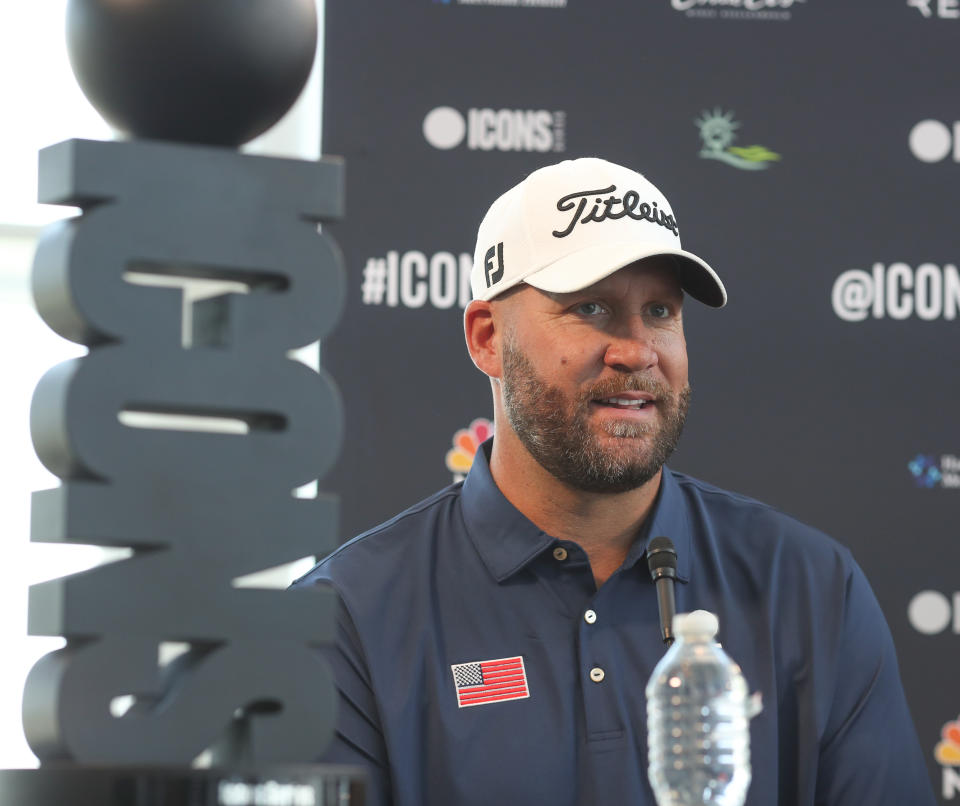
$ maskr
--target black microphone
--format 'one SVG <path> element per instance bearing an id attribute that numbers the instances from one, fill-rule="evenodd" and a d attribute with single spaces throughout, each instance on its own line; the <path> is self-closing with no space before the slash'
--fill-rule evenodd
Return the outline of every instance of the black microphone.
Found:
<path id="1" fill-rule="evenodd" d="M 661 536 L 651 539 L 646 552 L 648 568 L 657 588 L 661 638 L 669 647 L 674 641 L 672 621 L 675 613 L 674 581 L 676 577 L 678 561 L 676 549 L 669 538 Z"/>

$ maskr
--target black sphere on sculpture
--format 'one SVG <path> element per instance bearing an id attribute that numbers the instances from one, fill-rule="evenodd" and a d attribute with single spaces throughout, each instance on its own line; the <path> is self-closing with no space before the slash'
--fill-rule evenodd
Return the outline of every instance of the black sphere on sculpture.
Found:
<path id="1" fill-rule="evenodd" d="M 295 102 L 309 75 L 316 51 L 317 27 L 315 0 L 69 0 L 67 11 L 67 46 L 76 79 L 90 102 L 112 126 L 135 137 L 227 146 L 236 146 L 257 136 L 278 121 Z"/>

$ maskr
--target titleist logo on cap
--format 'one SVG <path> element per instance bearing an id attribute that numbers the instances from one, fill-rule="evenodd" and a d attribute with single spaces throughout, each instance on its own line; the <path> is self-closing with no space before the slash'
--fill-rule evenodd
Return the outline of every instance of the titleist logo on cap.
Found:
<path id="1" fill-rule="evenodd" d="M 556 205 L 558 211 L 566 212 L 576 208 L 572 218 L 565 229 L 551 232 L 556 238 L 564 238 L 572 233 L 576 225 L 609 220 L 616 220 L 626 216 L 636 220 L 645 220 L 670 230 L 675 236 L 680 237 L 675 217 L 659 209 L 656 201 L 649 203 L 640 201 L 640 196 L 637 191 L 629 190 L 624 193 L 622 198 L 613 195 L 617 189 L 615 184 L 602 189 L 578 191 L 567 195 L 559 199 Z M 584 215 L 590 195 L 597 197 L 592 208 Z M 612 194 L 605 198 L 600 198 L 605 194 Z"/>
<path id="2" fill-rule="evenodd" d="M 569 293 L 591 286 L 620 269 L 650 257 L 670 257 L 684 292 L 708 305 L 721 308 L 726 303 L 726 293 L 715 271 L 699 257 L 682 249 L 678 225 L 670 202 L 651 181 L 636 171 L 599 158 L 584 157 L 538 168 L 495 200 L 480 223 L 471 273 L 471 287 L 475 300 L 488 301 L 523 282 L 547 293 Z"/>

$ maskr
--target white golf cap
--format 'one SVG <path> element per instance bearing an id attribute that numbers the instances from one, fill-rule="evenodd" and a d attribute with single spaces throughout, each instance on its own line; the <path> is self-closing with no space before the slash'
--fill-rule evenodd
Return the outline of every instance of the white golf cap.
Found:
<path id="1" fill-rule="evenodd" d="M 471 277 L 473 298 L 486 301 L 523 282 L 545 291 L 561 293 L 579 290 L 642 258 L 662 255 L 673 259 L 683 291 L 708 306 L 722 307 L 728 299 L 722 281 L 704 260 L 682 249 L 679 231 L 673 211 L 663 194 L 641 174 L 599 158 L 582 158 L 540 168 L 495 201 L 480 224 Z"/>

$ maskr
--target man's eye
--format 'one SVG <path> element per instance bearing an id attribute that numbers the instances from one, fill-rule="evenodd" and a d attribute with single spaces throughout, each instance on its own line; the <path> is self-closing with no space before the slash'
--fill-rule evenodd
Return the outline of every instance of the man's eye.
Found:
<path id="1" fill-rule="evenodd" d="M 577 305 L 575 309 L 578 314 L 589 316 L 595 316 L 605 312 L 605 308 L 600 303 L 594 302 L 586 302 Z"/>
<path id="2" fill-rule="evenodd" d="M 651 315 L 655 318 L 668 318 L 670 315 L 670 310 L 668 306 L 663 304 L 652 304 L 649 309 Z"/>

